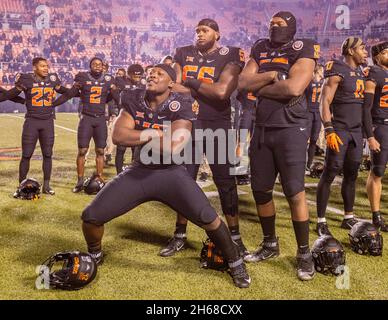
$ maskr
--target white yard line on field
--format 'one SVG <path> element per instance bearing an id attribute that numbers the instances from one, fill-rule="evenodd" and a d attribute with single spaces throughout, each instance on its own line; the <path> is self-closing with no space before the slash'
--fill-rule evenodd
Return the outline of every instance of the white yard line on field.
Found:
<path id="1" fill-rule="evenodd" d="M 62 126 L 55 124 L 53 125 L 56 127 L 62 129 L 69 132 L 76 133 L 77 133 L 77 131 L 73 129 Z M 2 116 L 7 116 L 12 118 L 16 118 L 19 119 L 24 120 L 25 118 L 21 116 L 18 116 L 6 114 Z"/>
<path id="2" fill-rule="evenodd" d="M 330 212 L 339 215 L 344 215 L 344 213 L 342 210 L 329 206 L 327 206 L 327 212 Z M 220 196 L 219 195 L 217 191 L 211 191 L 209 192 L 205 192 L 205 195 L 209 198 Z M 273 194 L 277 196 L 280 196 L 285 198 L 285 194 L 281 192 L 275 191 L 273 191 Z M 307 203 L 312 206 L 316 207 L 316 202 L 311 200 L 307 200 Z M 248 194 L 247 192 L 240 190 L 238 190 L 238 194 L 240 195 L 244 195 Z M 357 218 L 358 220 L 363 221 L 368 221 L 370 220 Z M 211 185 L 215 183 L 209 183 L 211 184 L 207 184 L 206 187 L 210 186 Z"/>

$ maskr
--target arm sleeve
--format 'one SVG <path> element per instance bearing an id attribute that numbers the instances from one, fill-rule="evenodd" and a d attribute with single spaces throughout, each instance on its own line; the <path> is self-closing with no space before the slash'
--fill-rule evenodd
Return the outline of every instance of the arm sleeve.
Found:
<path id="1" fill-rule="evenodd" d="M 373 104 L 374 98 L 374 94 L 370 93 L 366 93 L 364 94 L 363 113 L 363 125 L 367 138 L 373 137 L 374 136 L 373 131 L 373 125 L 372 120 L 371 111 Z"/>

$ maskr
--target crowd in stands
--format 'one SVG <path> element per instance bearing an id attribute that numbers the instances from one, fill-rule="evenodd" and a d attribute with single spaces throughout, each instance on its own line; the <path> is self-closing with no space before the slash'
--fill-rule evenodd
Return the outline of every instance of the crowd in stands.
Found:
<path id="1" fill-rule="evenodd" d="M 268 20 L 275 11 L 287 9 L 294 12 L 298 19 L 298 34 L 303 35 L 311 35 L 321 42 L 325 60 L 338 53 L 340 42 L 346 37 L 335 28 L 335 6 L 344 3 L 336 0 L 324 1 L 317 0 L 291 1 L 285 6 L 285 1 L 223 0 L 206 1 L 168 0 L 162 2 L 131 0 L 2 0 L 0 4 L 0 53 L 1 65 L 0 78 L 4 87 L 13 84 L 16 72 L 31 72 L 31 62 L 34 56 L 43 55 L 50 60 L 53 70 L 57 72 L 65 82 L 70 84 L 76 71 L 87 69 L 91 57 L 96 56 L 101 57 L 114 67 L 127 66 L 132 63 L 140 63 L 145 66 L 158 62 L 162 56 L 173 54 L 176 47 L 191 44 L 194 38 L 194 27 L 197 21 L 206 16 L 217 20 L 221 28 L 221 44 L 240 46 L 249 53 L 249 49 L 256 40 L 268 36 Z M 350 32 L 364 32 L 369 44 L 378 41 L 388 33 L 387 10 L 382 0 L 353 0 L 348 2 L 352 16 Z M 36 21 L 46 14 L 50 27 L 40 29 L 36 27 Z M 39 5 L 46 5 L 48 10 L 43 9 L 37 10 Z M 325 27 L 330 36 L 322 34 Z M 336 30 L 336 38 L 330 35 Z M 326 22 L 326 16 L 331 18 Z"/>

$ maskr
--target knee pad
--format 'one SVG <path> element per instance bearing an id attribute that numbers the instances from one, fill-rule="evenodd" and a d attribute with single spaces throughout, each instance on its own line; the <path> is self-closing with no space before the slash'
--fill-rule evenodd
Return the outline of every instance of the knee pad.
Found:
<path id="1" fill-rule="evenodd" d="M 22 155 L 22 159 L 20 160 L 26 161 L 30 161 L 30 160 L 32 156 L 33 155 L 30 156 Z"/>
<path id="2" fill-rule="evenodd" d="M 373 165 L 372 167 L 372 171 L 375 176 L 378 177 L 383 177 L 385 172 L 385 166 L 377 166 Z"/>
<path id="3" fill-rule="evenodd" d="M 227 178 L 213 178 L 218 190 L 222 208 L 224 214 L 227 215 L 234 216 L 238 214 L 238 201 L 237 188 L 236 183 L 234 177 Z"/>
<path id="4" fill-rule="evenodd" d="M 52 149 L 46 149 L 48 150 L 43 150 L 42 153 L 43 157 L 47 159 L 48 158 L 52 158 L 52 153 L 53 155 Z"/>
<path id="5" fill-rule="evenodd" d="M 285 183 L 282 182 L 282 186 L 283 190 L 284 193 L 287 198 L 292 200 L 293 197 L 299 193 L 305 190 L 304 187 L 304 178 L 302 181 L 296 180 L 291 180 Z"/>
<path id="6" fill-rule="evenodd" d="M 97 156 L 104 156 L 104 149 L 102 148 L 97 148 L 95 149 L 96 155 Z"/>
<path id="7" fill-rule="evenodd" d="M 321 178 L 324 181 L 330 183 L 332 183 L 337 175 L 339 174 L 342 168 L 342 164 L 337 162 L 333 162 L 335 163 L 330 163 L 327 165 L 325 165 Z"/>
<path id="8" fill-rule="evenodd" d="M 78 156 L 84 157 L 85 156 L 86 156 L 88 149 L 86 148 L 80 148 L 78 151 Z"/>
<path id="9" fill-rule="evenodd" d="M 218 216 L 218 215 L 213 207 L 210 204 L 204 207 L 203 207 L 196 221 L 194 221 L 192 222 L 196 224 L 200 227 L 207 225 L 213 222 Z"/>
<path id="10" fill-rule="evenodd" d="M 100 221 L 98 218 L 93 212 L 95 212 L 95 210 L 91 209 L 90 205 L 83 210 L 81 217 L 82 221 L 86 223 L 93 224 L 99 226 L 103 225 L 106 222 L 104 221 Z"/>
<path id="11" fill-rule="evenodd" d="M 357 179 L 359 167 L 360 167 L 360 162 L 352 161 L 346 161 L 343 168 L 344 179 L 352 181 L 354 181 Z"/>
<path id="12" fill-rule="evenodd" d="M 269 202 L 273 199 L 273 190 L 269 190 L 271 191 L 253 191 L 253 195 L 256 203 L 256 205 L 263 205 Z"/>

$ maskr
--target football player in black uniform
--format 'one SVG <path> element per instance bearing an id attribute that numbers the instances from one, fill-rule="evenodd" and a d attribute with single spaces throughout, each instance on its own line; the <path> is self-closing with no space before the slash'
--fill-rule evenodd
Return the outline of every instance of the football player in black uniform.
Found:
<path id="1" fill-rule="evenodd" d="M 12 101 L 16 103 L 25 104 L 25 99 L 21 97 L 17 96 L 21 93 L 20 92 L 17 88 L 13 88 L 9 90 L 3 89 L 5 88 L 0 87 L 0 102 L 2 102 L 8 100 Z"/>
<path id="2" fill-rule="evenodd" d="M 248 133 L 245 141 L 241 141 L 241 137 L 239 134 L 238 140 L 239 142 L 237 146 L 236 153 L 237 157 L 242 157 L 246 148 L 249 144 L 253 132 L 255 119 L 255 111 L 256 97 L 252 93 L 242 92 L 238 92 L 237 99 L 241 105 L 241 113 L 237 124 L 238 132 L 242 132 L 239 130 L 247 130 Z M 237 184 L 240 185 L 245 185 L 251 183 L 248 171 L 246 174 L 240 174 L 236 176 Z"/>
<path id="3" fill-rule="evenodd" d="M 264 241 L 258 250 L 244 259 L 251 262 L 262 261 L 279 255 L 279 248 L 278 239 L 275 232 L 275 207 L 273 199 L 273 189 L 277 175 L 280 174 L 282 187 L 289 203 L 298 248 L 297 253 L 297 274 L 300 280 L 310 280 L 315 275 L 314 266 L 309 246 L 309 216 L 304 187 L 304 176 L 305 170 L 309 120 L 305 91 L 312 78 L 316 62 L 319 57 L 319 45 L 309 39 L 294 39 L 296 31 L 296 19 L 292 13 L 283 11 L 275 14 L 270 21 L 269 31 L 270 39 L 262 39 L 257 41 L 252 48 L 250 60 L 240 76 L 239 85 L 239 90 L 248 90 L 258 96 L 257 100 L 255 129 L 250 147 L 251 175 L 251 184 L 264 236 Z"/>
<path id="4" fill-rule="evenodd" d="M 316 150 L 316 145 L 321 129 L 322 125 L 319 108 L 320 102 L 321 91 L 324 80 L 323 79 L 323 66 L 319 64 L 315 67 L 313 79 L 308 87 L 306 91 L 306 96 L 310 119 L 310 128 L 311 128 L 309 141 L 308 154 L 306 169 L 309 170 L 312 164 Z"/>
<path id="5" fill-rule="evenodd" d="M 350 37 L 343 42 L 341 51 L 345 61 L 335 60 L 327 62 L 325 69 L 325 81 L 322 92 L 321 105 L 321 114 L 325 132 L 327 146 L 324 170 L 319 182 L 317 192 L 317 210 L 318 216 L 317 231 L 318 235 L 331 235 L 326 222 L 325 215 L 330 193 L 330 187 L 336 176 L 343 170 L 343 179 L 341 192 L 344 203 L 344 218 L 340 228 L 349 229 L 358 221 L 354 218 L 353 211 L 355 196 L 355 189 L 358 172 L 362 157 L 363 143 L 362 121 L 365 83 L 365 78 L 360 66 L 366 62 L 367 52 L 362 39 L 355 37 Z"/>
<path id="6" fill-rule="evenodd" d="M 178 155 L 190 139 L 190 133 L 195 115 L 192 109 L 193 100 L 190 96 L 176 93 L 171 93 L 171 89 L 176 78 L 176 73 L 172 67 L 160 64 L 154 67 L 147 78 L 146 89 L 125 90 L 121 100 L 123 108 L 114 126 L 113 140 L 116 144 L 136 147 L 135 160 L 132 166 L 120 174 L 107 184 L 82 214 L 83 230 L 89 253 L 99 262 L 102 262 L 102 253 L 101 242 L 104 231 L 104 224 L 117 217 L 122 215 L 143 203 L 154 200 L 162 202 L 179 212 L 183 212 L 186 218 L 206 230 L 210 238 L 223 253 L 228 262 L 235 285 L 244 288 L 250 285 L 250 278 L 246 271 L 244 263 L 225 225 L 211 206 L 205 195 L 183 166 L 176 164 L 173 155 Z M 149 145 L 155 143 L 159 147 L 148 149 Z M 147 162 L 155 157 L 156 161 Z"/>
<path id="7" fill-rule="evenodd" d="M 15 93 L 19 94 L 23 91 L 25 95 L 26 106 L 27 110 L 23 127 L 22 138 L 22 156 L 19 168 L 19 182 L 23 181 L 28 175 L 30 164 L 30 160 L 33 154 L 38 140 L 42 151 L 43 161 L 42 170 L 43 168 L 44 181 L 42 189 L 43 193 L 51 195 L 55 194 L 54 190 L 50 187 L 50 182 L 52 167 L 52 157 L 54 141 L 54 107 L 52 103 L 55 96 L 55 92 L 64 93 L 68 90 L 61 85 L 61 81 L 56 73 L 49 73 L 49 65 L 47 59 L 41 57 L 37 57 L 32 60 L 33 69 L 33 73 L 23 74 L 17 75 L 14 89 L 9 90 Z M 13 197 L 18 197 L 18 192 L 16 191 Z"/>
<path id="8" fill-rule="evenodd" d="M 211 138 L 204 137 L 193 140 L 193 164 L 187 165 L 187 169 L 195 181 L 204 152 L 209 162 L 213 177 L 219 193 L 222 209 L 227 221 L 233 240 L 238 244 L 241 254 L 245 255 L 248 253 L 242 241 L 239 230 L 238 213 L 238 200 L 235 176 L 231 175 L 231 165 L 228 158 L 228 131 L 231 127 L 231 106 L 230 97 L 237 86 L 238 76 L 245 64 L 244 53 L 239 47 L 220 47 L 218 43 L 220 36 L 218 24 L 213 19 L 203 19 L 198 24 L 195 30 L 196 34 L 196 43 L 193 45 L 177 48 L 174 60 L 174 67 L 177 73 L 177 83 L 173 89 L 190 94 L 195 98 L 199 105 L 198 119 L 194 125 L 195 129 L 214 133 L 214 150 L 206 150 L 208 143 L 212 143 Z M 171 256 L 185 247 L 187 222 L 184 212 L 179 212 L 174 235 L 170 240 L 165 248 L 160 251 L 160 255 L 164 257 Z M 224 135 L 222 139 L 216 131 Z M 219 148 L 224 148 L 220 153 Z"/>
<path id="9" fill-rule="evenodd" d="M 388 227 L 381 215 L 380 210 L 380 205 L 382 189 L 382 178 L 384 175 L 386 166 L 388 162 L 388 41 L 378 44 L 372 47 L 372 57 L 375 65 L 369 69 L 368 77 L 366 82 L 364 108 L 364 128 L 368 139 L 369 147 L 371 151 L 372 167 L 367 182 L 367 191 L 373 216 L 372 219 L 375 226 L 386 232 L 388 231 Z"/>
<path id="10" fill-rule="evenodd" d="M 78 181 L 73 190 L 74 194 L 83 190 L 84 176 L 85 158 L 92 136 L 95 144 L 97 175 L 102 178 L 104 163 L 104 148 L 106 147 L 107 135 L 107 126 L 105 118 L 105 106 L 108 101 L 108 97 L 112 90 L 115 89 L 114 82 L 114 78 L 110 75 L 103 72 L 103 61 L 99 58 L 95 57 L 90 62 L 90 72 L 79 72 L 75 77 L 73 86 L 68 92 L 57 99 L 53 104 L 59 105 L 76 96 L 79 95 L 82 102 L 82 112 L 78 128 L 78 146 L 77 167 Z"/>
<path id="11" fill-rule="evenodd" d="M 133 64 L 128 67 L 127 73 L 128 75 L 127 77 L 117 78 L 116 85 L 119 92 L 123 92 L 123 90 L 128 89 L 134 89 L 142 87 L 141 81 L 144 74 L 144 68 L 139 64 Z M 124 157 L 127 148 L 124 146 L 117 145 L 116 152 L 115 163 L 117 175 L 118 174 L 123 171 Z M 132 147 L 132 152 L 134 150 Z"/>

